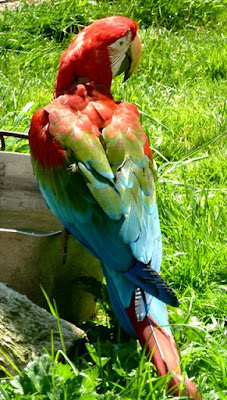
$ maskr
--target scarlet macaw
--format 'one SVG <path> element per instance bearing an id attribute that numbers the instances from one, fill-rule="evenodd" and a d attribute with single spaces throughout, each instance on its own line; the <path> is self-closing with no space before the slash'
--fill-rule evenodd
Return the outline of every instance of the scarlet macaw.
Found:
<path id="1" fill-rule="evenodd" d="M 169 371 L 174 374 L 169 384 L 174 395 L 178 395 L 180 383 L 183 379 L 186 394 L 192 399 L 200 399 L 196 388 L 188 378 L 182 379 L 179 364 L 179 358 L 173 337 L 170 330 L 165 303 L 175 306 L 179 304 L 174 292 L 159 275 L 162 253 L 162 244 L 158 212 L 156 200 L 155 176 L 152 156 L 147 138 L 140 124 L 138 111 L 133 104 L 115 102 L 110 92 L 112 78 L 125 71 L 125 79 L 133 73 L 138 64 L 141 54 L 141 43 L 137 32 L 138 28 L 136 22 L 124 17 L 116 16 L 102 19 L 92 24 L 80 32 L 72 42 L 61 58 L 55 85 L 53 102 L 33 114 L 29 135 L 31 155 L 34 170 L 41 191 L 49 207 L 66 228 L 94 255 L 101 261 L 111 301 L 116 314 L 124 330 L 130 335 L 137 336 L 142 346 L 147 346 L 147 352 L 153 353 L 152 360 L 162 376 Z"/>

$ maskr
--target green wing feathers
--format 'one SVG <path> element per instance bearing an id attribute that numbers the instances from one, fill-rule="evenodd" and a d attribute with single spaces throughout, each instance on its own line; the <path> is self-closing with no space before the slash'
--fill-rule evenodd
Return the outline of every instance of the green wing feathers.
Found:
<path id="1" fill-rule="evenodd" d="M 122 162 L 129 158 L 141 167 L 144 167 L 145 163 L 144 144 L 145 146 L 146 137 L 140 125 L 138 112 L 135 106 L 125 103 L 120 103 L 117 108 L 112 118 L 111 122 L 107 127 L 103 129 L 102 135 L 105 143 L 107 156 L 112 167 L 115 172 Z"/>
<path id="2" fill-rule="evenodd" d="M 138 112 L 135 106 L 125 103 L 115 104 L 115 108 L 109 106 L 107 101 L 92 101 L 88 102 L 82 111 L 73 109 L 67 95 L 63 95 L 44 108 L 49 118 L 49 133 L 65 152 L 65 157 L 72 174 L 78 173 L 83 176 L 88 189 L 103 211 L 112 219 L 117 221 L 124 217 L 125 221 L 122 226 L 121 234 L 124 242 L 130 242 L 135 240 L 141 228 L 144 210 L 149 213 L 152 205 L 155 201 L 155 188 L 153 166 L 151 159 L 145 153 L 144 148 L 147 143 L 147 138 L 140 125 Z M 127 226 L 135 226 L 134 232 L 131 228 L 130 235 L 127 231 Z"/>
<path id="3" fill-rule="evenodd" d="M 102 145 L 98 137 L 99 133 L 94 125 L 89 120 L 88 116 L 81 114 L 80 112 L 74 113 L 69 109 L 60 104 L 57 99 L 50 105 L 44 108 L 49 114 L 49 130 L 53 137 L 56 137 L 56 139 L 61 148 L 67 150 L 68 156 L 72 158 L 76 162 L 80 162 L 86 165 L 89 165 L 101 175 L 107 178 L 113 178 L 114 176 Z"/>

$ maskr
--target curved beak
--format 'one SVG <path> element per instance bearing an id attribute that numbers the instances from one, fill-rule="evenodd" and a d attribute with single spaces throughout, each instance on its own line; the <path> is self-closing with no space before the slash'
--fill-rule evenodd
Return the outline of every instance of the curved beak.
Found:
<path id="1" fill-rule="evenodd" d="M 126 54 L 127 62 L 127 69 L 125 69 L 124 82 L 130 77 L 135 70 L 139 63 L 141 57 L 142 49 L 140 38 L 138 34 L 139 33 L 137 33 L 133 41 L 132 41 Z"/>

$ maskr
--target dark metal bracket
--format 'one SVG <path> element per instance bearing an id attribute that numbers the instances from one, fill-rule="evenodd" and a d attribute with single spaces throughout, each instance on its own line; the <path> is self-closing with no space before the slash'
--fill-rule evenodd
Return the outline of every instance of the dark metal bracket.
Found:
<path id="1" fill-rule="evenodd" d="M 16 132 L 12 131 L 0 130 L 0 134 L 1 148 L 0 150 L 3 151 L 5 150 L 5 140 L 4 138 L 5 136 L 18 138 L 23 139 L 28 139 L 28 134 Z"/>

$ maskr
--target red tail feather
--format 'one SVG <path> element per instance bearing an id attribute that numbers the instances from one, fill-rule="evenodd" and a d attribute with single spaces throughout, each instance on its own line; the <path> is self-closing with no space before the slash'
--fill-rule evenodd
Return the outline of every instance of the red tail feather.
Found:
<path id="1" fill-rule="evenodd" d="M 173 376 L 170 381 L 169 386 L 173 395 L 178 396 L 179 394 L 179 388 L 182 381 L 183 381 L 185 388 L 181 392 L 191 400 L 201 400 L 201 397 L 193 383 L 187 378 L 182 378 L 179 365 L 180 361 L 177 349 L 173 337 L 168 335 L 163 328 L 158 326 L 155 320 L 149 314 L 142 322 L 137 321 L 135 310 L 135 301 L 133 296 L 131 304 L 127 311 L 136 333 L 142 347 L 146 347 L 146 354 L 152 354 L 152 361 L 161 376 L 166 375 L 169 371 Z"/>

